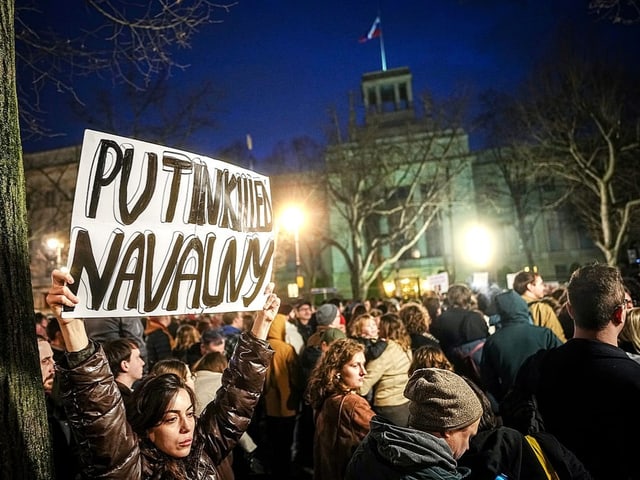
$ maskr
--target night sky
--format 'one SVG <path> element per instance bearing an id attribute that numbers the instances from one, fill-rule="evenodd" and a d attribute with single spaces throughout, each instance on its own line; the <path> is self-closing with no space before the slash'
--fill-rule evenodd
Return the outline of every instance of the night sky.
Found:
<path id="1" fill-rule="evenodd" d="M 210 77 L 224 96 L 217 106 L 217 129 L 200 134 L 193 142 L 193 152 L 209 155 L 251 133 L 254 145 L 254 156 L 259 159 L 268 156 L 276 143 L 305 135 L 321 141 L 328 122 L 328 109 L 333 105 L 346 112 L 349 91 L 358 91 L 362 73 L 381 70 L 380 44 L 377 38 L 364 44 L 357 41 L 366 32 L 380 12 L 388 68 L 408 66 L 413 73 L 415 94 L 429 90 L 440 98 L 463 89 L 475 97 L 487 88 L 512 91 L 526 76 L 534 61 L 548 50 L 550 41 L 559 29 L 572 28 L 590 38 L 606 38 L 618 54 L 623 50 L 629 60 L 637 63 L 640 40 L 640 26 L 613 26 L 588 12 L 586 0 L 487 1 L 475 0 L 382 0 L 375 2 L 360 0 L 327 0 L 320 2 L 293 0 L 240 1 L 228 14 L 217 14 L 223 23 L 209 26 L 194 38 L 191 50 L 178 52 L 178 59 L 192 66 L 184 72 L 175 71 L 172 81 L 181 86 Z M 30 152 L 80 143 L 85 126 L 69 113 L 68 97 L 49 88 L 45 93 L 43 107 L 54 114 L 47 117 L 48 126 L 65 134 L 56 138 L 25 142 L 25 151 Z M 81 91 L 90 102 L 90 90 L 110 87 L 111 79 L 83 80 Z M 627 52 L 633 45 L 636 52 Z"/>

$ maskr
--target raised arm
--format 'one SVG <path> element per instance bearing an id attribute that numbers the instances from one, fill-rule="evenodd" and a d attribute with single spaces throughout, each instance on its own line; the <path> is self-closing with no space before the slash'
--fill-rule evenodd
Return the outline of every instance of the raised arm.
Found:
<path id="1" fill-rule="evenodd" d="M 85 348 L 90 343 L 82 320 L 71 318 L 61 318 L 63 306 L 74 307 L 80 300 L 69 289 L 66 285 L 74 283 L 74 278 L 69 274 L 56 269 L 52 273 L 52 283 L 46 299 L 48 304 L 58 319 L 67 350 L 71 352 L 79 351 Z M 257 313 L 251 332 L 255 336 L 262 340 L 266 340 L 268 332 L 280 306 L 280 299 L 273 291 L 274 283 L 269 283 L 265 291 L 268 295 L 262 310 Z"/>
<path id="2" fill-rule="evenodd" d="M 268 295 L 263 308 L 261 311 L 257 312 L 251 332 L 253 335 L 262 340 L 266 340 L 268 332 L 276 315 L 277 315 L 280 305 L 280 298 L 273 292 L 274 288 L 274 283 L 270 282 L 264 292 Z"/>
<path id="3" fill-rule="evenodd" d="M 52 273 L 52 285 L 49 290 L 46 300 L 59 322 L 61 332 L 65 341 L 65 346 L 68 352 L 77 352 L 86 348 L 89 343 L 83 320 L 72 318 L 62 318 L 62 314 L 63 306 L 74 307 L 79 301 L 78 297 L 73 294 L 66 285 L 74 283 L 74 279 L 71 275 L 60 270 L 54 270 Z"/>
<path id="4" fill-rule="evenodd" d="M 52 273 L 52 284 L 47 296 L 47 302 L 58 319 L 67 350 L 64 360 L 56 368 L 60 384 L 61 398 L 68 416 L 70 427 L 78 441 L 83 468 L 83 478 L 141 478 L 142 464 L 137 439 L 126 419 L 126 414 L 119 390 L 115 382 L 106 357 L 102 349 L 90 343 L 82 319 L 61 318 L 63 306 L 73 306 L 78 303 L 78 298 L 72 294 L 66 285 L 74 282 L 73 278 L 67 273 L 57 270 Z"/>

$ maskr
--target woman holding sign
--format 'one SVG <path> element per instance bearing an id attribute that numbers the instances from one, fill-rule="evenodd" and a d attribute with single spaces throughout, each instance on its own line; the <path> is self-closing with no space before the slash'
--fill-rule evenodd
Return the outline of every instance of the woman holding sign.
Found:
<path id="1" fill-rule="evenodd" d="M 47 302 L 58 318 L 67 350 L 64 361 L 56 367 L 60 377 L 63 402 L 72 428 L 82 449 L 83 473 L 88 478 L 165 479 L 219 479 L 221 464 L 248 426 L 263 387 L 266 371 L 273 353 L 265 340 L 267 333 L 280 305 L 280 299 L 272 292 L 274 284 L 269 284 L 264 309 L 257 314 L 251 332 L 243 334 L 223 376 L 222 385 L 215 398 L 196 419 L 194 393 L 178 376 L 171 374 L 149 376 L 134 392 L 130 409 L 127 413 L 101 347 L 88 339 L 82 320 L 61 317 L 62 306 L 73 307 L 79 300 L 66 286 L 75 280 L 68 274 L 56 269 L 52 275 L 52 285 L 47 296 Z"/>

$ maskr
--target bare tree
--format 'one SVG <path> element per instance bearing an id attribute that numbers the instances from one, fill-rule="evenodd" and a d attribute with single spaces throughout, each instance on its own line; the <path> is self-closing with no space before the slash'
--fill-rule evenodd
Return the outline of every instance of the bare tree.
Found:
<path id="1" fill-rule="evenodd" d="M 23 132 L 26 137 L 60 133 L 43 129 L 41 121 L 46 112 L 40 101 L 40 93 L 46 86 L 51 86 L 83 103 L 74 83 L 75 78 L 96 75 L 109 79 L 115 84 L 123 82 L 142 92 L 157 75 L 176 69 L 184 69 L 189 66 L 178 61 L 178 50 L 189 48 L 194 35 L 204 27 L 221 21 L 218 15 L 229 11 L 234 3 L 219 3 L 214 0 L 200 0 L 145 2 L 130 2 L 123 0 L 88 0 L 74 8 L 82 8 L 81 12 L 75 12 L 74 18 L 82 18 L 82 24 L 75 27 L 71 22 L 63 26 L 47 25 L 47 18 L 51 13 L 48 9 L 59 9 L 60 5 L 27 0 L 23 0 L 16 9 L 15 16 L 16 53 L 21 79 L 19 86 L 20 110 Z"/>
<path id="2" fill-rule="evenodd" d="M 0 284 L 4 290 L 0 307 L 2 330 L 0 337 L 0 408 L 4 433 L 0 438 L 0 463 L 3 477 L 20 480 L 50 480 L 53 476 L 45 405 L 35 336 L 33 303 L 29 265 L 26 201 L 19 120 L 22 111 L 26 127 L 36 127 L 36 121 L 25 112 L 38 112 L 38 88 L 50 81 L 65 91 L 73 92 L 72 78 L 76 75 L 99 72 L 117 79 L 125 65 L 134 62 L 144 80 L 168 65 L 177 65 L 173 58 L 173 45 L 186 46 L 198 27 L 212 21 L 215 4 L 205 0 L 139 3 L 137 8 L 129 2 L 89 1 L 82 4 L 95 15 L 77 37 L 69 39 L 46 28 L 35 30 L 28 21 L 35 10 L 23 9 L 16 13 L 14 2 L 10 0 L 0 3 L 0 75 L 3 80 L 0 95 L 0 111 L 4 112 L 0 126 L 0 247 L 1 251 Z M 22 85 L 32 84 L 36 87 L 31 110 L 27 110 L 27 102 L 23 100 L 19 111 L 16 75 L 16 56 L 22 66 L 33 68 L 32 82 L 25 80 Z M 22 42 L 18 55 L 15 41 Z M 51 4 L 52 9 L 61 5 Z"/>
<path id="3" fill-rule="evenodd" d="M 281 272 L 295 261 L 295 239 L 293 231 L 287 231 L 287 210 L 292 207 L 298 208 L 304 218 L 298 233 L 300 269 L 305 285 L 303 290 L 307 292 L 321 280 L 327 278 L 328 274 L 324 267 L 323 252 L 329 247 L 324 238 L 329 228 L 326 207 L 328 201 L 323 180 L 325 175 L 320 171 L 307 171 L 303 173 L 289 173 L 276 175 L 271 178 L 271 184 L 275 214 L 277 218 L 277 245 L 274 269 Z M 291 276 L 287 280 L 288 284 L 295 277 Z"/>
<path id="4" fill-rule="evenodd" d="M 142 90 L 129 83 L 120 84 L 111 89 L 101 89 L 97 91 L 89 109 L 75 101 L 70 102 L 71 109 L 88 127 L 104 131 L 117 133 L 161 144 L 171 144 L 174 148 L 193 149 L 193 137 L 204 130 L 215 127 L 215 108 L 222 96 L 215 88 L 211 79 L 199 79 L 195 82 L 183 81 L 178 86 L 166 70 L 156 76 L 148 80 L 146 88 Z"/>
<path id="5" fill-rule="evenodd" d="M 488 147 L 482 154 L 485 171 L 481 183 L 477 188 L 476 192 L 479 209 L 489 217 L 500 218 L 508 214 L 508 222 L 515 229 L 528 265 L 537 265 L 534 255 L 534 231 L 544 212 L 554 210 L 564 203 L 572 191 L 571 186 L 562 181 L 561 177 L 551 175 L 540 163 L 540 149 L 522 142 L 522 126 L 516 113 L 516 100 L 509 95 L 495 92 L 488 92 L 483 95 L 484 111 L 480 118 L 480 123 L 486 131 Z"/>
<path id="6" fill-rule="evenodd" d="M 617 24 L 628 25 L 636 24 L 640 22 L 640 3 L 636 0 L 591 0 L 588 7 L 590 12 L 593 13 L 599 17 Z"/>
<path id="7" fill-rule="evenodd" d="M 637 75 L 623 65 L 612 65 L 602 60 L 581 59 L 574 49 L 571 54 L 540 68 L 529 84 L 519 108 L 519 114 L 524 126 L 523 139 L 527 149 L 536 148 L 538 166 L 548 170 L 549 174 L 567 182 L 573 190 L 569 199 L 597 247 L 602 251 L 607 263 L 615 265 L 628 230 L 631 217 L 640 205 L 639 175 L 636 163 L 640 150 L 640 95 Z"/>
<path id="8" fill-rule="evenodd" d="M 429 99 L 426 118 L 390 128 L 382 123 L 373 122 L 362 128 L 351 128 L 346 140 L 342 140 L 339 123 L 334 114 L 335 134 L 327 155 L 328 169 L 327 188 L 332 204 L 332 231 L 334 236 L 326 237 L 327 242 L 341 253 L 349 271 L 353 298 L 365 298 L 370 287 L 383 275 L 393 269 L 397 261 L 410 251 L 423 236 L 438 214 L 451 200 L 451 186 L 461 173 L 471 169 L 465 133 L 460 127 L 458 112 L 453 103 L 439 109 Z"/>

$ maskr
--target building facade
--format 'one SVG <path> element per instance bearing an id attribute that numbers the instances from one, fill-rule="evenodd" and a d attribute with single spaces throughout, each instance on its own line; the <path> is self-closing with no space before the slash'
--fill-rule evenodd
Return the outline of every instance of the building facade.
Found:
<path id="1" fill-rule="evenodd" d="M 287 173 L 270 177 L 276 230 L 275 280 L 283 297 L 285 284 L 290 298 L 313 294 L 346 297 L 395 295 L 416 298 L 435 288 L 432 279 L 447 274 L 449 282 L 488 282 L 506 286 L 506 274 L 528 267 L 537 269 L 549 281 L 565 282 L 575 266 L 603 258 L 572 215 L 561 208 L 544 209 L 544 191 L 539 192 L 539 203 L 531 202 L 525 216 L 526 234 L 518 230 L 518 216 L 511 197 L 504 194 L 505 182 L 491 152 L 471 152 L 468 135 L 457 121 L 443 122 L 439 111 L 427 96 L 416 102 L 410 69 L 400 68 L 363 74 L 361 81 L 361 110 L 352 103 L 346 129 L 337 125 L 335 134 L 326 151 L 325 170 Z M 51 269 L 66 263 L 70 225 L 80 146 L 24 155 L 30 235 L 31 269 L 35 308 L 44 310 Z M 290 206 L 301 210 L 305 222 L 292 226 Z"/>

